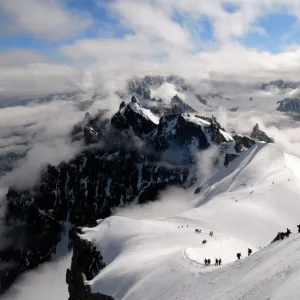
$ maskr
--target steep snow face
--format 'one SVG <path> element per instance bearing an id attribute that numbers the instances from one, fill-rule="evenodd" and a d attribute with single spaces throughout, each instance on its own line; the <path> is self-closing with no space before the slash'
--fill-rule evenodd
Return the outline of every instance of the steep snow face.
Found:
<path id="1" fill-rule="evenodd" d="M 150 110 L 143 108 L 142 108 L 138 102 L 130 102 L 132 103 L 128 103 L 127 105 L 120 109 L 120 112 L 123 116 L 128 107 L 137 114 L 141 115 L 142 116 L 146 119 L 151 121 L 155 124 L 157 125 L 159 122 L 159 117 L 155 116 Z"/>
<path id="2" fill-rule="evenodd" d="M 285 231 L 288 226 L 294 232 L 299 221 L 300 202 L 299 191 L 300 185 L 299 158 L 284 154 L 275 144 L 258 144 L 243 153 L 226 168 L 222 169 L 203 185 L 201 193 L 194 197 L 195 208 L 177 216 L 148 220 L 137 220 L 120 217 L 112 217 L 105 220 L 96 227 L 90 229 L 86 228 L 83 237 L 94 242 L 102 254 L 107 266 L 99 275 L 89 282 L 93 292 L 101 292 L 112 296 L 118 300 L 158 299 L 162 300 L 177 299 L 232 300 L 300 299 L 300 290 L 295 286 L 300 273 L 300 263 L 298 251 L 300 244 L 300 236 L 296 235 L 285 240 L 268 245 L 279 231 Z M 211 258 L 213 265 L 216 258 L 222 258 L 223 266 L 204 267 L 203 262 L 204 258 Z M 236 262 L 236 255 L 240 251 L 244 259 Z M 251 248 L 254 253 L 251 257 L 247 257 L 247 248 Z M 211 230 L 215 231 L 213 237 L 208 235 Z M 201 234 L 194 232 L 197 228 L 202 230 Z"/>
<path id="3" fill-rule="evenodd" d="M 138 114 L 142 115 L 145 118 L 151 121 L 155 124 L 159 124 L 159 117 L 155 116 L 150 110 L 142 108 L 138 103 L 130 103 L 128 104 L 131 109 Z"/>

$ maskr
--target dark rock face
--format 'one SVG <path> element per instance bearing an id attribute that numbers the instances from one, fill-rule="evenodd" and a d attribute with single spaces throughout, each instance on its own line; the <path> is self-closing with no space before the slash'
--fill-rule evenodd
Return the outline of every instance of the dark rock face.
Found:
<path id="1" fill-rule="evenodd" d="M 80 123 L 75 125 L 73 130 L 71 133 L 71 137 L 73 141 L 78 141 L 84 139 L 85 144 L 95 143 L 99 141 L 102 137 L 101 134 L 104 130 L 107 125 L 110 121 L 106 116 L 107 110 L 99 110 L 97 114 L 93 117 L 88 113 L 85 114 L 84 120 Z"/>
<path id="2" fill-rule="evenodd" d="M 66 282 L 68 285 L 69 296 L 70 294 L 69 300 L 112 300 L 114 299 L 110 296 L 99 293 L 95 294 L 91 293 L 91 290 L 89 285 L 84 281 L 93 279 L 105 266 L 103 259 L 101 254 L 91 242 L 81 239 L 78 235 L 74 229 L 70 233 L 70 237 L 72 245 L 73 251 L 72 261 L 71 264 L 71 268 L 66 270 Z"/>
<path id="3" fill-rule="evenodd" d="M 277 109 L 279 111 L 283 112 L 287 112 L 300 113 L 300 99 L 294 99 L 288 98 L 277 102 L 279 105 Z"/>
<path id="4" fill-rule="evenodd" d="M 180 114 L 163 116 L 158 124 L 151 122 L 152 116 L 146 115 L 134 98 L 130 104 L 121 104 L 120 109 L 111 119 L 109 124 L 101 111 L 95 118 L 87 114 L 83 122 L 75 127 L 72 135 L 74 140 L 83 139 L 87 147 L 84 151 L 74 158 L 57 166 L 46 165 L 41 175 L 39 183 L 29 190 L 21 190 L 12 186 L 7 193 L 7 210 L 6 221 L 14 230 L 22 223 L 24 234 L 22 243 L 18 240 L 17 246 L 0 251 L 0 260 L 6 262 L 14 262 L 13 267 L 6 270 L 5 274 L 0 274 L 2 292 L 10 285 L 18 274 L 33 268 L 46 261 L 51 259 L 56 250 L 64 225 L 67 221 L 74 226 L 96 226 L 96 220 L 109 217 L 115 207 L 119 207 L 132 202 L 143 203 L 157 199 L 158 194 L 168 186 L 189 187 L 196 181 L 195 158 L 195 150 L 205 150 L 212 144 L 218 145 L 225 144 L 226 140 L 220 131 L 221 127 L 215 118 L 206 118 L 210 123 L 205 126 L 196 122 L 197 117 L 191 118 Z M 89 277 L 89 270 L 84 273 Z"/>
<path id="5" fill-rule="evenodd" d="M 246 148 L 250 148 L 256 143 L 254 139 L 253 139 L 248 136 L 237 135 L 233 136 L 234 140 L 235 140 L 236 144 L 235 148 L 237 153 L 243 152 L 242 151 Z"/>
<path id="6" fill-rule="evenodd" d="M 120 130 L 125 129 L 132 129 L 134 133 L 138 136 L 149 133 L 156 128 L 156 124 L 138 112 L 137 110 L 141 108 L 134 95 L 131 100 L 131 104 L 124 107 L 118 112 L 115 114 L 111 120 L 111 124 L 116 128 Z"/>
<path id="7" fill-rule="evenodd" d="M 153 132 L 152 139 L 155 145 L 155 147 L 161 150 L 166 150 L 171 147 L 178 146 L 188 149 L 188 146 L 194 143 L 198 149 L 205 149 L 209 147 L 209 144 L 205 134 L 200 126 L 192 122 L 190 122 L 180 114 L 173 114 L 171 115 L 166 115 L 162 117 L 158 126 L 156 130 Z"/>
<path id="8" fill-rule="evenodd" d="M 258 124 L 256 124 L 253 129 L 252 133 L 251 133 L 250 137 L 256 140 L 261 141 L 268 143 L 274 143 L 274 139 L 269 137 L 268 137 L 266 133 L 260 130 Z"/>

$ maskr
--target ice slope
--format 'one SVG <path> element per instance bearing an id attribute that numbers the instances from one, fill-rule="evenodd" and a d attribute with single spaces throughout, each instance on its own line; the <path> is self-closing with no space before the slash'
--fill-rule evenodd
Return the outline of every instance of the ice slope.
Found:
<path id="1" fill-rule="evenodd" d="M 300 299 L 300 293 L 295 286 L 300 275 L 300 251 L 300 239 L 297 235 L 269 246 L 270 241 L 274 238 L 278 231 L 282 231 L 289 227 L 293 232 L 300 221 L 300 170 L 300 162 L 298 158 L 285 154 L 274 144 L 257 144 L 211 178 L 203 186 L 202 191 L 194 200 L 195 208 L 176 216 L 149 220 L 137 220 L 120 217 L 112 217 L 103 221 L 95 228 L 85 229 L 84 237 L 93 241 L 101 252 L 107 265 L 105 269 L 90 282 L 93 292 L 102 292 L 120 300 L 156 299 L 167 300 L 174 299 L 233 300 Z M 205 258 L 221 258 L 224 264 L 220 267 L 205 267 L 202 263 Z M 246 257 L 248 246 L 256 252 L 250 257 L 237 262 L 235 253 L 240 252 Z M 203 233 L 197 234 L 195 228 L 201 229 Z M 210 230 L 214 230 L 214 237 L 209 236 Z M 204 239 L 208 240 L 206 244 L 201 244 Z"/>

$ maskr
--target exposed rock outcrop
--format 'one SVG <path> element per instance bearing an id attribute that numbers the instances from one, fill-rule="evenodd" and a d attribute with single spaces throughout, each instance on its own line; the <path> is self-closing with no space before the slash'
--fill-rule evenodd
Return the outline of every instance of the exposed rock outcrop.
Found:
<path id="1" fill-rule="evenodd" d="M 95 247 L 92 242 L 85 240 L 80 238 L 75 229 L 70 231 L 70 235 L 73 251 L 72 261 L 71 264 L 71 268 L 66 270 L 66 282 L 68 285 L 69 296 L 69 300 L 113 300 L 113 297 L 99 293 L 92 293 L 90 286 L 86 282 L 86 280 L 90 280 L 94 278 L 105 266 L 101 253 Z"/>
<path id="2" fill-rule="evenodd" d="M 250 148 L 256 143 L 255 140 L 246 135 L 245 136 L 239 135 L 234 135 L 233 138 L 234 139 L 236 143 L 235 148 L 237 153 L 239 153 L 246 149 L 248 149 Z"/>
<path id="3" fill-rule="evenodd" d="M 253 140 L 254 139 L 258 141 L 262 141 L 268 143 L 274 143 L 274 139 L 269 137 L 266 133 L 259 129 L 259 125 L 257 123 L 254 127 L 252 132 L 250 136 Z"/>

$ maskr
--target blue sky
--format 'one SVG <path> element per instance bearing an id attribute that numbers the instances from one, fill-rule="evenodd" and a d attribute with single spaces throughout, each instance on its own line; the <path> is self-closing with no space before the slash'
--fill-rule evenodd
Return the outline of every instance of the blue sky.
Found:
<path id="1" fill-rule="evenodd" d="M 119 17 L 119 15 L 107 7 L 114 2 L 111 0 L 65 0 L 60 2 L 65 9 L 71 11 L 83 12 L 89 15 L 92 20 L 91 24 L 81 31 L 62 39 L 55 41 L 51 41 L 29 34 L 31 33 L 2 34 L 0 41 L 0 50 L 15 48 L 24 48 L 37 50 L 50 55 L 60 46 L 66 44 L 70 44 L 79 39 L 86 38 L 106 38 L 108 37 L 121 38 L 128 34 L 135 33 L 131 28 L 123 24 Z M 281 48 L 290 43 L 299 43 L 299 32 L 297 22 L 297 18 L 293 15 L 282 12 L 275 12 L 257 19 L 254 24 L 264 29 L 266 33 L 266 35 L 252 31 L 249 32 L 242 37 L 237 39 L 245 46 L 269 51 L 275 53 L 281 50 Z M 173 20 L 177 22 L 182 26 L 188 28 L 195 44 L 199 46 L 203 42 L 215 42 L 214 30 L 211 20 L 205 16 L 200 16 L 197 20 L 191 19 L 187 16 L 174 11 Z M 239 7 L 226 3 L 222 5 L 227 12 L 232 13 L 237 11 Z M 5 13 L 2 13 L 2 19 L 4 19 Z"/>

